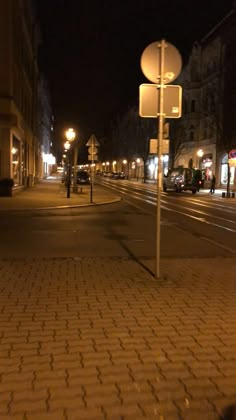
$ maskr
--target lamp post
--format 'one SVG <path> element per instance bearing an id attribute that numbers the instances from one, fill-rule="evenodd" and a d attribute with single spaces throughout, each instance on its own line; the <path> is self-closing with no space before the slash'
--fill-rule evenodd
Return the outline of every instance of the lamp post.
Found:
<path id="1" fill-rule="evenodd" d="M 67 198 L 70 198 L 70 194 L 71 176 L 71 144 L 75 138 L 75 131 L 72 129 L 74 128 L 70 128 L 66 131 L 65 135 L 67 140 L 64 146 L 68 153 L 68 165 L 67 184 Z"/>

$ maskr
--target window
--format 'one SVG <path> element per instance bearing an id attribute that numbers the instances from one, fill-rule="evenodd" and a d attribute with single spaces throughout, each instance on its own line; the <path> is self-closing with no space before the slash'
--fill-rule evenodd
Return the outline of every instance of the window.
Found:
<path id="1" fill-rule="evenodd" d="M 190 127 L 190 133 L 189 137 L 190 141 L 194 141 L 195 133 L 195 128 L 192 124 Z"/>
<path id="2" fill-rule="evenodd" d="M 191 112 L 195 112 L 196 111 L 195 106 L 195 100 L 192 100 L 191 103 Z"/>
<path id="3" fill-rule="evenodd" d="M 228 156 L 226 153 L 222 159 L 221 166 L 221 183 L 223 184 L 227 184 L 228 176 Z M 235 171 L 235 167 L 230 167 L 230 184 L 233 185 L 234 183 Z"/>

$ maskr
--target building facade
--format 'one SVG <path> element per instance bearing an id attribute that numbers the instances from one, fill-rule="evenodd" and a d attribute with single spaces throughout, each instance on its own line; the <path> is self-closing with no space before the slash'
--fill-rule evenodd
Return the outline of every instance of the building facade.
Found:
<path id="1" fill-rule="evenodd" d="M 230 13 L 215 26 L 200 42 L 194 44 L 187 64 L 183 70 L 178 82 L 183 88 L 183 116 L 177 123 L 173 133 L 174 141 L 177 145 L 174 160 L 174 166 L 181 165 L 201 169 L 206 188 L 210 185 L 212 175 L 216 174 L 217 185 L 222 187 L 226 186 L 229 174 L 231 187 L 236 188 L 236 173 L 234 165 L 228 166 L 229 151 L 236 149 L 236 60 L 233 53 L 236 47 L 236 11 L 234 7 Z"/>
<path id="2" fill-rule="evenodd" d="M 6 0 L 0 2 L 0 179 L 8 177 L 13 178 L 15 185 L 20 185 L 31 186 L 42 176 L 41 145 L 44 141 L 39 135 L 38 125 L 39 91 L 39 73 L 37 61 L 37 55 L 40 38 L 39 28 L 36 22 L 32 0 Z"/>

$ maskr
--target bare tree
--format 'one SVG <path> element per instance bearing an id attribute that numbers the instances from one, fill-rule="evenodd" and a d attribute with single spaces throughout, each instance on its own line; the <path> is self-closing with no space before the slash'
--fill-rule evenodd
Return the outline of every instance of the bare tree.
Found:
<path id="1" fill-rule="evenodd" d="M 186 129 L 183 123 L 182 119 L 177 119 L 175 120 L 171 120 L 170 125 L 170 146 L 169 163 L 170 167 L 173 167 L 177 159 L 181 154 L 186 147 Z"/>
<path id="2" fill-rule="evenodd" d="M 149 155 L 149 140 L 152 138 L 156 138 L 157 134 L 157 127 L 156 120 L 149 118 L 141 118 L 139 115 L 137 106 L 132 106 L 118 121 L 114 128 L 112 135 L 112 142 L 116 152 L 116 156 L 120 157 L 125 156 L 129 159 L 133 159 L 135 157 L 140 157 L 143 159 L 144 167 L 144 182 L 146 182 L 147 174 L 147 165 L 146 165 Z"/>

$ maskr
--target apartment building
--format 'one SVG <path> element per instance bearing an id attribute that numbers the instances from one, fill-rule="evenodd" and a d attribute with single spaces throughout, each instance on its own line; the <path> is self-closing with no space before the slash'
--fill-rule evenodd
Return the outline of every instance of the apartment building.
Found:
<path id="1" fill-rule="evenodd" d="M 44 175 L 42 168 L 44 164 L 42 154 L 50 154 L 50 145 L 48 139 L 43 147 L 44 139 L 39 137 L 39 98 L 40 91 L 39 82 L 40 78 L 37 60 L 37 55 L 40 38 L 40 32 L 36 21 L 32 0 L 1 0 L 0 5 L 0 179 L 7 177 L 13 178 L 15 185 L 31 186 Z M 48 125 L 50 131 L 51 125 L 50 121 Z M 52 113 L 49 108 L 48 113 Z"/>
<path id="2" fill-rule="evenodd" d="M 201 169 L 205 184 L 207 188 L 214 173 L 216 176 L 217 184 L 222 187 L 227 184 L 229 155 L 232 150 L 236 149 L 236 59 L 235 55 L 236 47 L 236 8 L 235 7 L 200 41 L 194 43 L 187 63 L 178 81 L 183 86 L 183 116 L 177 124 L 174 134 L 177 147 L 175 158 L 175 166 L 182 165 L 186 167 L 190 166 Z M 230 186 L 236 186 L 236 172 L 234 163 L 230 158 Z"/>

